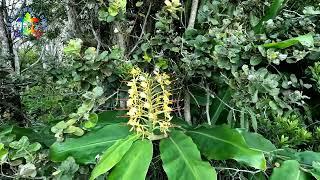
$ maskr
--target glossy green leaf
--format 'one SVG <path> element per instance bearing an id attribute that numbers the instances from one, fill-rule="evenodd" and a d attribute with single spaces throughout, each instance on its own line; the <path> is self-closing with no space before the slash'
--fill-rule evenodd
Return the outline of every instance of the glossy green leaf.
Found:
<path id="1" fill-rule="evenodd" d="M 297 152 L 296 151 L 292 149 L 286 148 L 287 149 L 282 149 L 275 152 L 276 155 L 279 156 L 284 157 L 282 158 L 288 159 L 297 160 L 300 164 L 310 166 L 312 166 L 314 162 L 320 162 L 320 153 L 318 152 L 309 151 Z"/>
<path id="2" fill-rule="evenodd" d="M 314 45 L 314 40 L 312 35 L 310 34 L 306 34 L 308 35 L 304 35 L 289 39 L 284 41 L 271 43 L 264 44 L 263 47 L 268 48 L 275 48 L 282 49 L 287 48 L 291 46 L 295 45 L 299 43 L 307 47 L 313 47 Z"/>
<path id="3" fill-rule="evenodd" d="M 137 135 L 131 135 L 133 136 L 129 136 L 125 139 L 120 140 L 118 141 L 105 151 L 101 157 L 101 158 L 93 170 L 91 174 L 90 180 L 92 180 L 105 173 L 108 171 L 113 167 L 121 160 L 124 155 L 130 148 L 132 144 L 138 137 Z"/>
<path id="4" fill-rule="evenodd" d="M 210 106 L 210 110 L 211 120 L 212 124 L 215 124 L 218 120 L 222 112 L 225 108 L 225 102 L 228 102 L 230 100 L 232 93 L 230 92 L 232 92 L 230 88 L 227 89 L 222 92 L 219 96 L 220 97 L 216 97 L 213 101 L 212 105 Z"/>
<path id="5" fill-rule="evenodd" d="M 68 156 L 73 156 L 78 163 L 88 164 L 89 163 L 94 163 L 96 155 L 97 155 L 113 145 L 117 141 L 126 137 L 129 135 L 129 127 L 123 125 L 117 124 L 109 125 L 97 130 L 90 132 L 79 138 L 70 138 L 66 139 L 66 141 L 61 143 L 57 142 L 52 145 L 50 149 L 50 157 L 52 161 L 61 161 L 65 160 Z"/>
<path id="6" fill-rule="evenodd" d="M 262 18 L 257 25 L 253 28 L 256 33 L 261 33 L 263 28 L 262 29 L 263 22 L 268 21 L 270 19 L 272 19 L 276 17 L 284 2 L 284 0 L 273 0 L 272 4 L 271 5 L 267 11 L 264 17 L 262 17 Z"/>
<path id="7" fill-rule="evenodd" d="M 217 176 L 214 168 L 210 166 L 209 162 L 202 161 L 200 153 L 196 146 L 193 142 L 191 138 L 179 131 L 174 131 L 170 133 L 170 137 L 166 139 L 162 139 L 160 142 L 160 152 L 161 158 L 163 162 L 163 167 L 167 175 L 169 180 L 176 180 L 180 179 L 187 180 L 216 180 Z"/>
<path id="8" fill-rule="evenodd" d="M 9 134 L 13 131 L 13 126 L 7 126 L 5 127 L 1 127 L 0 130 L 0 138 Z"/>
<path id="9" fill-rule="evenodd" d="M 146 178 L 147 173 L 150 163 L 152 159 L 153 151 L 153 146 L 151 141 L 147 140 L 136 140 L 138 141 L 134 142 L 129 150 L 111 172 L 109 176 L 108 177 L 109 180 L 117 180 L 121 179 L 126 180 L 126 179 L 143 180 Z"/>
<path id="10" fill-rule="evenodd" d="M 38 142 L 45 145 L 49 147 L 51 145 L 54 143 L 55 139 L 54 135 L 50 132 L 50 127 L 46 126 L 41 126 L 30 128 L 25 128 L 14 126 L 4 126 L 6 127 L 1 127 L 0 132 L 0 136 L 0 140 L 4 141 L 9 140 L 9 142 L 11 142 L 15 136 L 17 140 L 24 136 L 27 136 L 30 141 L 33 142 Z M 1 139 L 2 136 L 6 136 L 5 139 Z M 2 143 L 6 144 L 5 142 Z M 9 137 L 10 135 L 10 139 Z"/>
<path id="11" fill-rule="evenodd" d="M 88 121 L 85 121 L 84 123 L 84 127 L 88 129 L 93 128 L 98 122 L 98 115 L 95 113 L 91 113 L 90 115 L 89 113 Z"/>
<path id="12" fill-rule="evenodd" d="M 306 173 L 302 171 L 298 168 L 300 168 L 299 162 L 295 160 L 286 160 L 288 161 L 284 161 L 279 168 L 274 168 L 272 175 L 271 174 L 270 180 L 282 180 L 286 179 L 295 180 L 304 180 L 308 179 Z"/>
<path id="13" fill-rule="evenodd" d="M 113 111 L 106 111 L 98 114 L 98 118 L 99 120 L 97 126 L 101 126 L 114 124 L 119 123 L 126 123 L 128 120 L 128 118 L 122 117 L 122 116 L 126 115 L 127 111 L 119 111 L 115 110 Z"/>
<path id="14" fill-rule="evenodd" d="M 2 143 L 0 143 L 0 165 L 2 161 L 3 162 L 6 158 L 8 154 L 8 151 L 4 148 L 4 144 Z"/>
<path id="15" fill-rule="evenodd" d="M 314 168 L 309 171 L 313 177 L 317 179 L 318 180 L 320 180 L 320 162 L 313 162 L 312 167 Z"/>
<path id="16" fill-rule="evenodd" d="M 252 149 L 264 152 L 266 153 L 274 151 L 277 149 L 268 139 L 266 139 L 261 135 L 257 133 L 253 133 L 249 132 L 246 131 L 241 129 L 237 129 L 241 134 L 244 138 L 248 146 Z"/>
<path id="17" fill-rule="evenodd" d="M 210 128 L 202 127 L 192 130 L 186 132 L 193 140 L 198 146 L 200 150 L 207 158 L 217 160 L 222 160 L 233 159 L 237 161 L 242 162 L 246 164 L 255 168 L 265 170 L 266 168 L 266 161 L 264 155 L 261 151 L 254 150 L 249 148 L 241 134 L 237 130 L 229 128 L 225 126 L 221 126 L 217 127 Z"/>
<path id="18" fill-rule="evenodd" d="M 319 152 L 307 151 L 303 151 L 305 152 L 300 152 L 296 153 L 297 160 L 301 163 L 312 166 L 314 162 L 320 162 L 320 154 Z"/>

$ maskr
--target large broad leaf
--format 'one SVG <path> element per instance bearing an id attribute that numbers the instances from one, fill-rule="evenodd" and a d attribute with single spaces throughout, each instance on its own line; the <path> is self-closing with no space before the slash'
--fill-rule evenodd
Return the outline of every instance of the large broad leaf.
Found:
<path id="1" fill-rule="evenodd" d="M 0 130 L 0 138 L 7 135 L 11 133 L 13 129 L 13 126 L 4 126 L 2 127 L 1 125 Z"/>
<path id="2" fill-rule="evenodd" d="M 320 154 L 319 152 L 307 151 L 303 151 L 305 152 L 300 152 L 296 153 L 297 158 L 298 156 L 297 160 L 301 163 L 312 166 L 314 162 L 319 162 L 320 164 Z"/>
<path id="3" fill-rule="evenodd" d="M 188 131 L 187 133 L 193 140 L 198 146 L 200 150 L 206 157 L 210 159 L 221 160 L 233 159 L 246 164 L 255 168 L 265 170 L 266 168 L 266 161 L 264 155 L 261 151 L 255 150 L 249 148 L 241 134 L 235 129 L 231 129 L 225 126 L 216 127 L 210 128 L 202 127 L 192 130 Z"/>
<path id="4" fill-rule="evenodd" d="M 98 128 L 102 126 L 114 124 L 120 123 L 124 123 L 128 121 L 128 120 L 129 119 L 122 116 L 126 115 L 127 111 L 121 111 L 116 110 L 112 111 L 105 111 L 98 114 L 98 118 L 99 120 L 96 127 Z"/>
<path id="5" fill-rule="evenodd" d="M 299 162 L 295 160 L 287 160 L 289 161 L 284 161 L 279 168 L 274 168 L 273 172 L 270 178 L 272 180 L 286 180 L 284 179 L 293 180 L 304 180 L 308 179 L 306 173 L 305 173 L 299 169 L 300 167 Z"/>
<path id="6" fill-rule="evenodd" d="M 314 168 L 308 171 L 312 174 L 312 176 L 318 180 L 320 180 L 320 162 L 313 162 L 313 165 L 311 166 Z"/>
<path id="7" fill-rule="evenodd" d="M 96 131 L 90 132 L 79 138 L 70 138 L 65 140 L 67 141 L 60 143 L 55 143 L 51 146 L 50 151 L 50 157 L 52 161 L 62 161 L 66 159 L 66 158 L 70 156 L 74 157 L 77 163 L 82 163 L 86 164 L 95 162 L 95 157 L 106 149 L 110 147 L 116 142 L 120 139 L 126 138 L 129 134 L 129 127 L 118 124 L 113 124 L 115 125 L 110 125 Z"/>
<path id="8" fill-rule="evenodd" d="M 180 179 L 187 180 L 215 180 L 217 179 L 215 170 L 211 167 L 209 163 L 201 160 L 201 156 L 199 151 L 196 146 L 193 142 L 191 138 L 179 131 L 173 131 L 167 139 L 162 139 L 160 142 L 160 150 L 161 158 L 163 162 L 163 166 L 166 173 L 169 179 L 170 180 L 176 180 Z"/>
<path id="9" fill-rule="evenodd" d="M 237 129 L 241 134 L 244 138 L 248 146 L 252 149 L 264 152 L 264 153 L 268 153 L 277 150 L 277 148 L 267 139 L 266 139 L 261 135 L 257 133 L 254 133 L 248 132 L 242 129 Z"/>
<path id="10" fill-rule="evenodd" d="M 274 152 L 276 156 L 280 156 L 284 159 L 286 159 L 297 160 L 301 165 L 312 166 L 314 162 L 315 163 L 320 163 L 320 153 L 311 151 L 296 152 L 295 150 L 291 149 L 282 149 Z"/>
<path id="11" fill-rule="evenodd" d="M 50 131 L 50 127 L 46 126 L 39 126 L 31 128 L 23 128 L 10 125 L 12 126 L 1 127 L 0 132 L 0 138 L 7 135 L 12 134 L 14 134 L 17 140 L 24 136 L 27 136 L 30 141 L 33 142 L 38 142 L 45 145 L 49 147 L 50 146 L 55 142 L 55 138 L 53 134 Z"/>
<path id="12" fill-rule="evenodd" d="M 232 92 L 230 88 L 228 88 L 219 95 L 219 97 L 216 97 L 213 102 L 213 103 L 210 107 L 210 114 L 211 118 L 210 119 L 213 125 L 214 124 L 215 124 L 218 120 L 220 116 L 226 105 L 225 102 L 228 102 L 230 100 Z"/>
<path id="13" fill-rule="evenodd" d="M 111 169 L 113 167 L 121 160 L 124 155 L 130 148 L 132 144 L 138 137 L 137 135 L 131 135 L 133 136 L 128 136 L 126 139 L 120 140 L 113 145 L 104 152 L 100 160 L 93 170 L 91 174 L 90 180 L 92 180 L 105 173 Z"/>
<path id="14" fill-rule="evenodd" d="M 272 19 L 276 17 L 278 13 L 281 8 L 284 1 L 285 0 L 273 0 L 273 1 L 270 7 L 267 11 L 265 15 L 254 28 L 253 28 L 256 33 L 261 33 L 263 28 L 262 27 L 264 21 L 269 21 L 267 20 Z"/>
<path id="15" fill-rule="evenodd" d="M 313 47 L 314 45 L 314 40 L 312 35 L 310 34 L 306 34 L 308 35 L 304 35 L 289 39 L 284 41 L 272 43 L 268 43 L 263 45 L 263 47 L 268 48 L 277 48 L 282 49 L 287 48 L 291 46 L 295 45 L 299 43 L 305 46 L 309 47 Z"/>
<path id="16" fill-rule="evenodd" d="M 110 180 L 117 180 L 121 179 L 126 180 L 126 179 L 143 180 L 147 177 L 146 176 L 150 163 L 152 159 L 153 151 L 153 146 L 151 141 L 147 140 L 137 140 L 137 141 L 133 143 L 133 144 L 129 150 L 121 160 L 115 167 L 110 174 L 108 178 Z"/>

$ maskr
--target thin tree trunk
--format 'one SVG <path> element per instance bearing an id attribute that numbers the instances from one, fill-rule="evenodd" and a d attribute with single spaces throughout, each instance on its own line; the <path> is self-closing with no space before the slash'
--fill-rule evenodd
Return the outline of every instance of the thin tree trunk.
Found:
<path id="1" fill-rule="evenodd" d="M 112 23 L 111 27 L 111 31 L 112 37 L 111 36 L 112 42 L 112 44 L 116 45 L 121 49 L 124 51 L 126 50 L 126 42 L 127 40 L 122 32 L 123 32 L 123 28 L 124 29 L 119 21 L 116 21 Z"/>
<path id="2" fill-rule="evenodd" d="M 68 24 L 69 32 L 71 36 L 72 37 L 76 37 L 77 35 L 77 22 L 76 24 L 77 16 L 77 12 L 75 7 L 75 3 L 74 0 L 67 0 L 67 7 L 66 5 L 67 10 Z"/>
<path id="3" fill-rule="evenodd" d="M 187 89 L 186 89 L 184 97 L 184 118 L 186 122 L 190 125 L 192 125 L 191 117 L 190 102 L 190 95 Z M 199 0 L 193 0 L 192 3 L 192 8 L 190 14 L 190 16 L 188 24 L 188 28 L 194 28 L 194 26 L 196 18 L 198 7 Z"/>
<path id="4" fill-rule="evenodd" d="M 185 90 L 184 101 L 184 118 L 186 122 L 190 125 L 192 125 L 191 117 L 190 102 L 190 95 L 187 89 Z"/>
<path id="5" fill-rule="evenodd" d="M 192 0 L 192 5 L 188 24 L 188 28 L 194 28 L 195 20 L 196 22 L 196 17 L 198 9 L 199 0 Z"/>
<path id="6" fill-rule="evenodd" d="M 2 63 L 6 66 L 4 67 L 11 69 L 9 70 L 13 70 L 13 64 L 12 59 L 13 55 L 12 48 L 10 44 L 10 39 L 9 39 L 7 26 L 5 23 L 5 15 L 6 7 L 4 6 L 4 2 L 3 0 L 0 6 L 0 30 L 1 48 L 1 55 L 5 61 L 4 62 L 0 62 Z"/>

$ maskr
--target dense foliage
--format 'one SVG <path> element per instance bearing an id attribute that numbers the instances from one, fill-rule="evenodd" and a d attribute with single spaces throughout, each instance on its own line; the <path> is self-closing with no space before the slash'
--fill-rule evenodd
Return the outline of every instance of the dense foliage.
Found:
<path id="1" fill-rule="evenodd" d="M 0 179 L 129 179 L 181 179 L 185 180 L 246 179 L 251 180 L 320 179 L 320 3 L 316 0 L 142 0 L 94 0 L 10 1 L 1 0 L 0 9 L 0 68 Z M 31 36 L 15 37 L 12 32 L 12 19 L 19 17 L 26 6 L 36 12 L 40 12 L 48 19 L 47 28 L 41 39 Z"/>

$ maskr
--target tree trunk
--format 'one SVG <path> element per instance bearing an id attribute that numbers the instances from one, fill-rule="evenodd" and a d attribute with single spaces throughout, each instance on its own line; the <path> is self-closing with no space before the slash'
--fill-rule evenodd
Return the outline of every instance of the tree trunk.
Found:
<path id="1" fill-rule="evenodd" d="M 3 65 L 11 71 L 13 71 L 14 67 L 13 66 L 13 51 L 12 44 L 10 40 L 11 39 L 9 35 L 10 35 L 8 31 L 5 19 L 5 15 L 6 7 L 3 5 L 5 4 L 3 0 L 0 6 L 0 30 L 1 48 L 1 54 L 0 54 L 2 58 L 0 59 L 4 59 L 4 62 L 0 62 L 1 64 L 2 65 Z"/>
<path id="2" fill-rule="evenodd" d="M 71 37 L 76 37 L 77 35 L 77 13 L 74 0 L 67 0 L 67 4 L 66 8 L 67 8 L 68 26 L 69 32 Z"/>
<path id="3" fill-rule="evenodd" d="M 109 34 L 112 34 L 111 40 L 112 38 L 112 43 L 113 45 L 117 45 L 118 47 L 124 51 L 126 50 L 126 42 L 127 40 L 123 33 L 123 29 L 124 29 L 122 26 L 121 22 L 117 21 L 116 21 L 112 23 L 111 28 L 111 33 Z"/>
<path id="4" fill-rule="evenodd" d="M 190 100 L 190 95 L 187 89 L 185 90 L 184 103 L 184 118 L 186 122 L 190 125 L 192 124 L 191 117 Z M 198 9 L 199 0 L 192 0 L 192 5 L 187 29 L 188 28 L 194 28 L 195 20 L 196 22 L 196 17 Z"/>
<path id="5" fill-rule="evenodd" d="M 198 8 L 199 0 L 192 0 L 192 5 L 190 15 L 188 24 L 188 28 L 194 28 L 194 26 L 196 19 L 197 12 Z"/>

